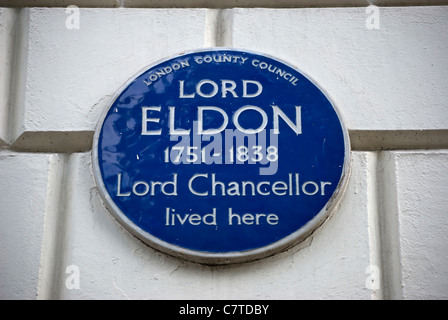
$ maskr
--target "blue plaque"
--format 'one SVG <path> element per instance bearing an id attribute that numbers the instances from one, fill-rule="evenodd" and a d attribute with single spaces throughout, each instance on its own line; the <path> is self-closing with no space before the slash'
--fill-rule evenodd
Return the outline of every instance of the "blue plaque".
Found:
<path id="1" fill-rule="evenodd" d="M 322 90 L 311 80 L 289 64 L 263 54 L 226 48 L 215 48 L 182 54 L 156 63 L 128 81 L 114 98 L 102 117 L 95 133 L 93 152 L 95 178 L 100 191 L 110 211 L 130 232 L 151 246 L 172 255 L 201 263 L 214 264 L 236 263 L 262 258 L 300 242 L 325 220 L 336 205 L 344 190 L 348 176 L 350 147 L 347 132 L 335 107 Z"/>

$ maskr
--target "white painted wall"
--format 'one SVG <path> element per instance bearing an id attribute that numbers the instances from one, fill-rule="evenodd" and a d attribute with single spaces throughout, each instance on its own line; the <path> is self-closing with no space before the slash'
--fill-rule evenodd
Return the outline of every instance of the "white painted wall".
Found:
<path id="1" fill-rule="evenodd" d="M 380 28 L 371 30 L 366 27 L 366 7 L 359 3 L 351 3 L 360 7 L 297 8 L 299 1 L 286 1 L 295 8 L 257 8 L 257 1 L 243 1 L 244 8 L 219 9 L 219 0 L 209 10 L 199 1 L 190 1 L 192 8 L 114 8 L 116 1 L 97 1 L 99 8 L 80 8 L 80 29 L 68 29 L 65 1 L 45 1 L 50 8 L 0 8 L 0 299 L 296 299 L 448 299 L 448 214 L 448 114 L 446 91 L 448 84 L 448 6 L 380 7 Z M 93 131 L 110 98 L 126 80 L 150 63 L 175 53 L 210 46 L 227 46 L 263 52 L 288 61 L 313 78 L 323 87 L 341 110 L 352 140 L 352 173 L 346 193 L 339 207 L 328 221 L 303 243 L 283 253 L 255 262 L 232 266 L 210 267 L 179 260 L 153 250 L 129 234 L 109 213 L 102 202 L 92 176 L 91 153 Z M 138 1 L 120 1 L 121 6 L 140 6 Z M 22 4 L 0 1 L 0 5 L 9 6 Z M 79 283 L 70 281 L 79 273 Z M 258 6 L 270 7 L 262 0 Z"/>

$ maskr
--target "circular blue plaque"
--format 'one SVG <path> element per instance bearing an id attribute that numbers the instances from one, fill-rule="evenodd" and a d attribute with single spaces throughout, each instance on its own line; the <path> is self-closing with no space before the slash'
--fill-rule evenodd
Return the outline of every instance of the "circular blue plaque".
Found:
<path id="1" fill-rule="evenodd" d="M 335 206 L 344 190 L 348 176 L 350 147 L 347 132 L 335 107 L 320 88 L 295 68 L 273 57 L 247 51 L 224 48 L 216 48 L 182 54 L 156 63 L 128 81 L 114 98 L 100 121 L 95 134 L 93 152 L 95 178 L 100 191 L 110 211 L 129 231 L 152 247 L 178 257 L 209 264 L 233 263 L 259 259 L 285 249 L 302 240 L 324 221 Z"/>

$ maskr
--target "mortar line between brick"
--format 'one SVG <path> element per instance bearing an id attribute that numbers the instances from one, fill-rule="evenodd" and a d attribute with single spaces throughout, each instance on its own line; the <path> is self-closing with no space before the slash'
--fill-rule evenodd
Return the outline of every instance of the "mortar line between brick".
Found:
<path id="1" fill-rule="evenodd" d="M 47 300 L 50 299 L 60 299 L 61 294 L 66 274 L 65 275 L 67 248 L 67 237 L 68 211 L 70 192 L 72 169 L 72 154 L 57 154 L 50 165 L 49 190 L 47 197 L 47 207 L 43 246 L 41 262 L 41 269 L 40 273 L 38 298 Z M 60 159 L 61 164 L 57 164 L 55 159 Z"/>
<path id="2" fill-rule="evenodd" d="M 63 201 L 64 196 L 61 191 L 65 182 L 67 159 L 67 155 L 52 155 L 50 159 L 47 184 L 47 189 L 44 226 L 41 257 L 39 275 L 39 282 L 37 298 L 45 300 L 55 298 L 56 275 L 58 274 L 58 264 L 60 256 L 60 242 L 61 228 L 63 213 Z"/>
<path id="3" fill-rule="evenodd" d="M 361 151 L 394 150 L 434 149 L 448 149 L 448 129 L 428 129 L 426 130 L 349 130 L 350 139 L 352 150 Z"/>
<path id="4" fill-rule="evenodd" d="M 13 52 L 14 56 L 12 68 L 13 73 L 11 81 L 9 113 L 9 143 L 12 144 L 17 138 L 23 124 L 24 112 L 24 106 L 26 82 L 26 72 L 28 56 L 29 30 L 30 13 L 28 8 L 20 8 L 17 16 L 15 29 L 14 46 Z"/>
<path id="5" fill-rule="evenodd" d="M 67 276 L 66 272 L 69 262 L 67 261 L 67 257 L 70 251 L 68 247 L 70 232 L 68 231 L 70 220 L 70 215 L 71 197 L 73 185 L 75 160 L 76 153 L 66 154 L 66 163 L 63 181 L 60 190 L 60 196 L 61 202 L 59 207 L 61 216 L 59 234 L 59 245 L 56 250 L 58 257 L 57 262 L 58 262 L 56 271 L 59 272 L 56 278 L 54 290 L 55 298 L 60 299 L 62 298 L 62 294 L 65 290 L 65 281 Z"/>
<path id="6" fill-rule="evenodd" d="M 394 300 L 403 298 L 402 285 L 400 246 L 400 236 L 398 214 L 399 216 L 399 207 L 397 189 L 397 173 L 396 158 L 393 152 L 378 152 L 377 155 L 376 175 L 377 179 L 377 197 L 376 202 L 378 205 L 378 220 L 381 258 L 381 281 L 382 299 Z"/>
<path id="7" fill-rule="evenodd" d="M 12 45 L 10 72 L 10 80 L 7 116 L 8 116 L 8 126 L 7 131 L 8 145 L 13 142 L 17 124 L 17 117 L 18 109 L 16 105 L 21 102 L 17 97 L 17 93 L 21 88 L 19 83 L 21 68 L 21 60 L 26 53 L 21 52 L 21 48 L 26 40 L 23 36 L 25 26 L 23 26 L 22 9 L 19 8 L 14 11 L 15 16 L 13 29 L 14 34 L 12 38 L 11 47 Z"/>
<path id="8" fill-rule="evenodd" d="M 439 130 L 349 130 L 349 133 L 352 151 L 374 151 L 391 150 L 409 151 L 421 149 L 422 150 L 437 150 L 448 149 L 448 129 L 443 129 Z M 38 131 L 36 132 L 26 132 L 9 146 L 5 146 L 1 149 L 10 149 L 15 152 L 52 153 L 67 153 L 86 152 L 91 150 L 93 143 L 93 131 L 55 132 L 46 132 Z"/>
<path id="9" fill-rule="evenodd" d="M 217 45 L 217 39 L 218 19 L 218 15 L 219 9 L 208 9 L 206 13 L 205 39 L 204 43 L 205 47 L 216 47 Z"/>
<path id="10" fill-rule="evenodd" d="M 206 15 L 206 24 L 205 47 L 228 47 L 232 46 L 232 10 L 222 9 L 208 9 Z"/>
<path id="11" fill-rule="evenodd" d="M 381 255 L 381 244 L 380 221 L 378 201 L 381 201 L 378 190 L 378 185 L 380 185 L 380 181 L 378 179 L 378 152 L 367 152 L 367 179 L 368 197 L 367 201 L 368 223 L 369 244 L 370 250 L 370 265 L 366 272 L 370 275 L 366 284 L 371 290 L 372 299 L 377 300 L 383 299 L 382 281 L 381 276 L 383 263 Z"/>
<path id="12" fill-rule="evenodd" d="M 2 108 L 0 116 L 0 146 L 7 145 L 11 139 L 11 112 L 13 111 L 12 106 L 13 91 L 14 68 L 17 52 L 17 41 L 20 9 L 3 9 L 0 14 L 2 34 L 0 34 L 0 57 L 1 55 L 0 64 L 3 69 L 1 70 L 0 89 L 0 108 Z"/>

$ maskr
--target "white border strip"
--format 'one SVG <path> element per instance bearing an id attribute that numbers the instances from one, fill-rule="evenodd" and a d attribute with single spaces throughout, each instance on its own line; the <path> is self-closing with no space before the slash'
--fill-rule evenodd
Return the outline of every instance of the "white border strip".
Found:
<path id="1" fill-rule="evenodd" d="M 228 1 L 222 0 L 126 0 L 0 0 L 0 7 L 66 7 L 70 5 L 75 5 L 79 7 L 94 8 L 173 8 L 261 8 L 288 8 L 333 7 L 366 7 L 371 4 L 379 6 L 419 6 L 448 5 L 448 0 L 347 0 L 251 0 Z"/>

